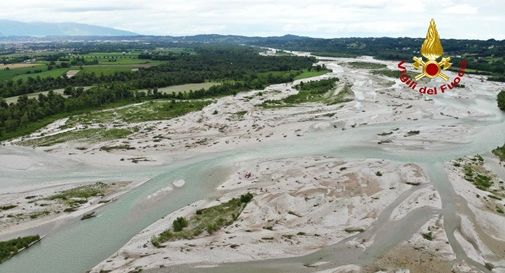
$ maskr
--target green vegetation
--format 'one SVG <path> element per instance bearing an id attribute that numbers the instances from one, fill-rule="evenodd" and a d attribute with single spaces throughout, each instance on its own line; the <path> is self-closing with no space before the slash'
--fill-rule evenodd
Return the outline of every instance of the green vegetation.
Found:
<path id="1" fill-rule="evenodd" d="M 294 87 L 300 91 L 296 94 L 292 95 L 280 100 L 269 100 L 264 102 L 261 106 L 269 108 L 284 107 L 290 107 L 301 103 L 314 102 L 318 102 L 325 103 L 329 105 L 349 101 L 347 97 L 351 92 L 349 85 L 345 85 L 339 93 L 334 95 L 337 81 L 338 83 L 338 78 L 332 78 L 318 81 L 311 81 L 306 83 L 302 82 L 298 85 Z"/>
<path id="2" fill-rule="evenodd" d="M 492 150 L 492 153 L 496 155 L 498 158 L 499 156 L 500 161 L 505 161 L 505 145 L 504 145 L 500 147 L 495 148 L 497 149 Z"/>
<path id="3" fill-rule="evenodd" d="M 500 91 L 497 97 L 497 99 L 498 107 L 503 111 L 505 111 L 505 90 L 501 90 L 503 91 Z"/>
<path id="4" fill-rule="evenodd" d="M 87 202 L 89 198 L 100 196 L 104 196 L 108 186 L 107 184 L 100 182 L 91 185 L 87 185 L 74 188 L 60 192 L 47 198 L 49 200 L 58 200 L 63 202 L 69 207 L 74 209 Z"/>
<path id="5" fill-rule="evenodd" d="M 34 66 L 32 67 L 22 67 L 18 68 L 4 69 L 0 70 L 0 81 L 5 81 L 10 80 L 19 75 L 23 75 L 26 74 L 28 75 L 37 71 L 42 71 L 42 70 L 39 66 L 34 64 Z"/>
<path id="6" fill-rule="evenodd" d="M 484 159 L 479 155 L 477 155 L 470 160 L 474 163 L 466 163 L 463 167 L 464 176 L 465 180 L 473 183 L 478 189 L 486 191 L 490 191 L 490 187 L 493 186 L 493 182 L 492 177 L 489 176 L 488 173 L 482 166 Z"/>
<path id="7" fill-rule="evenodd" d="M 364 62 L 357 61 L 355 62 L 351 62 L 347 63 L 350 67 L 360 69 L 382 69 L 387 67 L 387 65 L 378 63 Z"/>
<path id="8" fill-rule="evenodd" d="M 21 237 L 7 241 L 0 241 L 0 264 L 9 259 L 24 249 L 31 246 L 31 245 L 40 240 L 40 236 L 38 235 L 33 235 L 35 236 L 31 236 Z"/>
<path id="9" fill-rule="evenodd" d="M 422 237 L 427 240 L 431 241 L 433 240 L 433 236 L 432 232 L 427 232 L 429 233 L 422 233 Z"/>
<path id="10" fill-rule="evenodd" d="M 31 74 L 23 74 L 12 77 L 13 82 L 14 81 L 18 81 L 20 80 L 27 81 L 29 77 L 30 78 L 42 78 L 40 79 L 51 77 L 59 77 L 65 74 L 71 68 L 60 68 L 56 69 L 53 69 Z"/>
<path id="11" fill-rule="evenodd" d="M 50 212 L 46 210 L 42 210 L 44 211 L 37 211 L 30 214 L 29 215 L 30 218 L 32 219 L 36 219 L 42 216 L 45 216 L 50 214 Z"/>
<path id="12" fill-rule="evenodd" d="M 78 130 L 74 130 L 34 139 L 27 140 L 21 142 L 22 145 L 31 146 L 51 146 L 60 143 L 77 140 L 89 142 L 100 142 L 100 141 L 117 139 L 126 137 L 133 132 L 127 129 L 116 129 L 92 128 L 90 129 Z"/>
<path id="13" fill-rule="evenodd" d="M 181 217 L 178 217 L 177 219 L 173 221 L 173 231 L 175 232 L 179 232 L 183 230 L 184 228 L 188 226 L 188 222 L 185 218 Z"/>
<path id="14" fill-rule="evenodd" d="M 135 69 L 138 69 L 138 66 L 132 65 L 90 65 L 92 66 L 87 66 L 83 67 L 81 72 L 78 73 L 81 73 L 94 74 L 98 75 L 109 76 L 119 72 L 131 72 Z"/>
<path id="15" fill-rule="evenodd" d="M 179 85 L 175 85 L 161 88 L 158 89 L 159 92 L 163 94 L 171 94 L 184 93 L 196 90 L 202 90 L 200 89 L 208 90 L 209 88 L 222 84 L 219 82 L 215 82 L 209 81 L 211 82 L 196 83 L 192 83 Z"/>
<path id="16" fill-rule="evenodd" d="M 392 60 L 396 62 L 403 60 L 410 61 L 414 55 L 413 52 L 420 49 L 423 39 L 417 38 L 348 38 L 320 39 L 304 37 L 298 37 L 294 39 L 287 37 L 284 39 L 272 39 L 266 38 L 250 42 L 256 45 L 287 50 L 304 51 L 309 51 L 318 56 L 341 57 L 353 57 L 367 55 L 380 59 Z M 459 62 L 463 59 L 468 60 L 467 70 L 479 73 L 484 73 L 491 74 L 490 80 L 505 81 L 505 44 L 501 41 L 493 39 L 483 40 L 466 40 L 451 39 L 447 40 L 443 40 L 444 52 L 447 56 L 459 56 L 452 59 L 453 67 L 458 67 Z"/>
<path id="17" fill-rule="evenodd" d="M 181 116 L 191 112 L 200 110 L 211 103 L 211 101 L 196 100 L 194 101 L 169 101 L 163 100 L 161 101 L 150 101 L 137 105 L 133 105 L 117 109 L 95 112 L 91 112 L 83 115 L 73 116 L 66 122 L 65 126 L 73 126 L 77 124 L 86 124 L 109 123 L 116 120 L 130 123 L 157 120 L 165 120 Z"/>
<path id="18" fill-rule="evenodd" d="M 17 205 L 9 204 L 10 205 L 6 205 L 0 206 L 0 211 L 9 210 L 13 208 L 17 207 Z"/>
<path id="19" fill-rule="evenodd" d="M 407 137 L 420 134 L 420 131 L 418 130 L 410 130 L 412 131 L 408 131 L 404 136 L 405 137 Z"/>
<path id="20" fill-rule="evenodd" d="M 189 220 L 182 217 L 177 218 L 173 223 L 172 228 L 163 232 L 157 236 L 153 237 L 151 241 L 154 246 L 160 247 L 163 242 L 185 239 L 191 239 L 201 235 L 203 233 L 211 234 L 223 227 L 230 225 L 237 219 L 247 204 L 252 200 L 253 196 L 251 193 L 247 193 L 238 198 L 234 198 L 227 202 L 208 208 L 198 210 Z"/>
<path id="21" fill-rule="evenodd" d="M 383 69 L 380 69 L 376 70 L 371 70 L 370 73 L 376 75 L 380 75 L 389 77 L 394 78 L 396 79 L 400 77 L 400 71 L 398 70 Z M 407 75 L 411 78 L 414 78 L 417 74 L 417 73 L 409 71 L 407 71 Z"/>
<path id="22" fill-rule="evenodd" d="M 326 69 L 314 70 L 308 70 L 306 69 L 301 72 L 301 73 L 294 77 L 295 80 L 303 79 L 323 75 L 330 72 L 332 71 Z"/>

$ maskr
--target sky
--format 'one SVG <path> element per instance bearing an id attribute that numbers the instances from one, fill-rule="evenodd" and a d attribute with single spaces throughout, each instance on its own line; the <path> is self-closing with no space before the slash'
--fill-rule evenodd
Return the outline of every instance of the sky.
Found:
<path id="1" fill-rule="evenodd" d="M 97 25 L 132 31 L 140 34 L 160 35 L 229 34 L 253 36 L 277 36 L 287 34 L 327 38 L 350 37 L 424 37 L 431 17 L 435 19 L 441 38 L 488 39 L 505 39 L 505 1 L 495 0 L 343 0 L 192 0 L 33 0 L 8 1 L 2 0 L 0 4 L 0 19 L 6 19 L 29 22 L 71 22 Z"/>

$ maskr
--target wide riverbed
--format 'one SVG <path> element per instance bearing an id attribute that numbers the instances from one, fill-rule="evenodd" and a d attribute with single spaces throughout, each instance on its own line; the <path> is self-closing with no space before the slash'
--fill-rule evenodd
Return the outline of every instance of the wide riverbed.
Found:
<path id="1" fill-rule="evenodd" d="M 130 178 L 153 177 L 148 182 L 126 194 L 100 211 L 98 217 L 84 221 L 76 221 L 57 228 L 35 246 L 6 262 L 0 266 L 0 273 L 83 273 L 108 257 L 127 242 L 130 238 L 155 221 L 168 214 L 197 200 L 210 198 L 217 194 L 215 190 L 227 175 L 233 163 L 244 160 L 266 158 L 280 158 L 307 155 L 328 155 L 345 159 L 376 158 L 421 165 L 442 197 L 444 222 L 450 243 L 459 259 L 467 259 L 452 233 L 458 226 L 459 220 L 455 213 L 455 194 L 443 169 L 443 162 L 466 155 L 485 154 L 505 142 L 505 117 L 494 105 L 494 101 L 482 99 L 472 104 L 464 105 L 465 110 L 487 108 L 490 116 L 484 120 L 458 119 L 382 123 L 378 125 L 367 125 L 343 131 L 331 128 L 310 133 L 298 138 L 254 144 L 237 149 L 216 153 L 208 153 L 174 161 L 167 166 L 141 167 L 91 168 L 85 165 L 64 161 L 47 154 L 23 148 L 0 147 L 0 156 L 3 160 L 9 156 L 27 156 L 41 163 L 41 168 L 25 170 L 20 166 L 18 170 L 1 168 L 0 186 L 4 192 L 13 187 L 28 186 L 38 183 L 54 183 L 65 180 L 122 180 Z M 240 267 L 240 272 L 310 272 L 316 270 L 302 265 L 322 261 L 329 262 L 318 270 L 337 265 L 355 263 L 359 264 L 366 263 L 403 240 L 407 240 L 432 215 L 433 210 L 417 209 L 395 225 L 388 224 L 387 218 L 393 207 L 384 212 L 373 226 L 373 230 L 379 239 L 364 253 L 357 251 L 346 251 L 343 242 L 303 257 L 244 263 L 228 264 L 215 268 L 196 269 L 185 266 L 179 266 L 177 272 L 237 272 Z M 413 149 L 383 149 L 373 141 L 379 133 L 399 127 L 448 126 L 465 124 L 477 129 L 477 133 L 470 136 L 464 136 L 462 144 L 452 143 L 433 150 Z M 148 197 L 178 179 L 185 179 L 184 187 L 176 188 L 166 197 L 155 202 Z M 436 103 L 443 104 L 456 103 L 449 97 L 436 97 Z M 45 170 L 44 164 L 51 164 L 50 172 Z"/>

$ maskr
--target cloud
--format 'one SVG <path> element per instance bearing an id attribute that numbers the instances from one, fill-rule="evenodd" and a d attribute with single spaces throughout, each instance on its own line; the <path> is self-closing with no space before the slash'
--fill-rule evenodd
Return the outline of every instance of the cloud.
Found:
<path id="1" fill-rule="evenodd" d="M 459 4 L 457 5 L 451 6 L 445 10 L 444 9 L 444 13 L 449 14 L 461 14 L 459 15 L 477 14 L 478 8 L 474 6 L 472 6 L 468 4 Z"/>
<path id="2" fill-rule="evenodd" d="M 457 0 L 420 0 L 416 1 L 392 0 L 313 0 L 309 1 L 295 0 L 148 0 L 141 1 L 127 0 L 94 0 L 78 1 L 56 0 L 24 0 L 0 4 L 0 18 L 24 21 L 73 22 L 92 24 L 129 30 L 138 33 L 160 35 L 188 35 L 206 33 L 252 35 L 282 35 L 287 33 L 317 37 L 330 37 L 399 36 L 424 37 L 430 18 L 435 19 L 442 38 L 456 38 L 505 39 L 505 34 L 500 28 L 505 24 L 505 17 L 501 14 L 505 7 L 505 1 Z"/>
<path id="3" fill-rule="evenodd" d="M 106 6 L 97 6 L 93 7 L 61 7 L 53 9 L 54 11 L 59 12 L 84 12 L 111 11 L 120 11 L 131 10 L 135 10 L 138 8 L 136 7 L 126 7 Z"/>

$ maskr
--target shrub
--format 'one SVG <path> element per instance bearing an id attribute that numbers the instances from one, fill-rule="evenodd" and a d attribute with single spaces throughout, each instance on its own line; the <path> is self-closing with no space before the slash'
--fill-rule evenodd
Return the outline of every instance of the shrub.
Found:
<path id="1" fill-rule="evenodd" d="M 188 226 L 188 221 L 183 217 L 178 217 L 177 219 L 173 221 L 173 230 L 176 232 L 178 232 L 182 230 L 186 227 Z"/>
<path id="2" fill-rule="evenodd" d="M 245 194 L 240 196 L 240 199 L 241 203 L 248 203 L 252 200 L 253 196 L 253 194 L 249 192 Z"/>
<path id="3" fill-rule="evenodd" d="M 503 111 L 505 111 L 505 90 L 501 90 L 503 91 L 500 91 L 497 97 L 497 99 L 498 107 Z"/>

